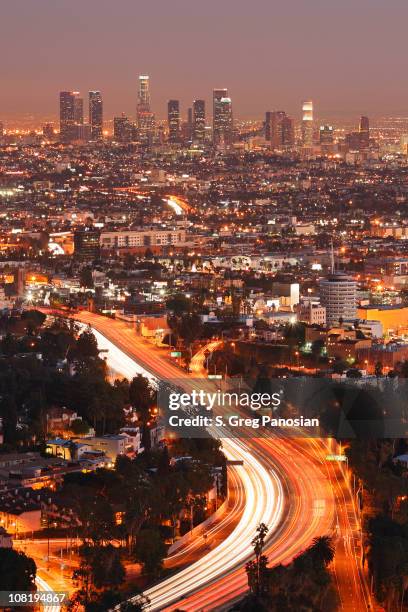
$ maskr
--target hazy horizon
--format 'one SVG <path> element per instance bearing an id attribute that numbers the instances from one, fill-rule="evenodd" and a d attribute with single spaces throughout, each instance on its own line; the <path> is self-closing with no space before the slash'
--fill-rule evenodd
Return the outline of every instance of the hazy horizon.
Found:
<path id="1" fill-rule="evenodd" d="M 407 115 L 408 82 L 405 78 L 405 26 L 408 16 L 408 4 L 402 0 L 391 0 L 386 4 L 381 0 L 345 0 L 341 3 L 328 3 L 321 0 L 288 0 L 284 5 L 274 0 L 254 0 L 250 5 L 244 0 L 207 1 L 199 5 L 182 0 L 165 3 L 159 0 L 150 0 L 149 5 L 140 5 L 132 0 L 119 0 L 115 4 L 107 0 L 62 0 L 57 4 L 52 0 L 41 0 L 28 4 L 23 0 L 2 0 L 3 32 L 1 46 L 3 60 L 0 120 L 23 118 L 31 115 L 35 118 L 58 118 L 58 91 L 66 89 L 80 90 L 86 100 L 88 90 L 101 89 L 107 119 L 124 112 L 132 118 L 135 114 L 138 74 L 150 74 L 152 109 L 160 119 L 165 117 L 167 99 L 180 99 L 183 118 L 194 98 L 205 98 L 210 116 L 211 90 L 216 87 L 227 87 L 233 102 L 234 115 L 238 118 L 260 119 L 266 110 L 283 109 L 298 119 L 302 98 L 314 99 L 317 116 L 355 118 L 362 114 L 375 115 Z"/>

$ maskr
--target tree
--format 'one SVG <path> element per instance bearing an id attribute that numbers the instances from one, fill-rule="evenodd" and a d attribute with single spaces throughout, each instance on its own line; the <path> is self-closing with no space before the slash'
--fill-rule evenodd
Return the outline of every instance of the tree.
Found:
<path id="1" fill-rule="evenodd" d="M 294 349 L 304 344 L 305 340 L 305 331 L 306 327 L 304 323 L 297 323 L 293 324 L 289 323 L 285 328 L 284 333 L 285 338 L 287 343 L 289 347 L 290 352 L 293 353 Z"/>
<path id="2" fill-rule="evenodd" d="M 93 279 L 92 270 L 93 269 L 88 266 L 87 267 L 83 267 L 80 273 L 80 286 L 88 289 L 92 289 L 94 287 L 94 283 Z"/>
<path id="3" fill-rule="evenodd" d="M 74 362 L 75 366 L 75 370 L 77 374 L 87 374 L 88 377 L 94 374 L 100 374 L 104 380 L 106 369 L 106 364 L 103 360 L 99 359 L 99 351 L 96 338 L 90 329 L 87 329 L 81 333 L 76 342 L 69 352 L 68 357 L 69 360 Z"/>
<path id="4" fill-rule="evenodd" d="M 316 364 L 319 360 L 322 354 L 322 350 L 324 347 L 324 340 L 322 339 L 316 339 L 316 340 L 312 342 L 311 349 L 312 354 L 314 357 Z"/>
<path id="5" fill-rule="evenodd" d="M 403 602 L 408 583 L 408 541 L 406 525 L 400 525 L 387 516 L 383 515 L 377 515 L 368 521 L 368 549 L 367 556 L 369 573 L 372 577 L 374 590 L 377 600 L 389 610 L 398 610 L 403 609 Z"/>
<path id="6" fill-rule="evenodd" d="M 378 379 L 379 378 L 383 375 L 383 365 L 379 360 L 375 365 L 375 375 Z"/>
<path id="7" fill-rule="evenodd" d="M 354 379 L 358 379 L 362 378 L 362 376 L 361 371 L 356 368 L 352 368 L 348 370 L 347 369 L 346 376 L 348 378 Z"/>
<path id="8" fill-rule="evenodd" d="M 86 435 L 89 431 L 89 426 L 87 422 L 81 419 L 76 419 L 71 422 L 70 429 L 74 435 Z"/>
<path id="9" fill-rule="evenodd" d="M 36 565 L 33 559 L 27 556 L 22 552 L 17 551 L 11 548 L 0 548 L 0 591 L 36 591 L 35 581 L 36 575 Z"/>
<path id="10" fill-rule="evenodd" d="M 120 554 L 118 549 L 109 544 L 110 545 L 94 548 L 92 550 L 92 581 L 96 588 L 113 587 L 117 587 L 123 583 L 125 578 L 125 570 L 120 558 Z"/>
<path id="11" fill-rule="evenodd" d="M 129 400 L 136 411 L 142 423 L 142 438 L 144 449 L 150 449 L 150 436 L 148 428 L 151 417 L 151 411 L 156 402 L 156 393 L 153 388 L 152 388 L 148 379 L 140 374 L 133 378 L 129 386 Z"/>
<path id="12" fill-rule="evenodd" d="M 75 351 L 76 356 L 82 360 L 98 357 L 99 353 L 97 341 L 94 335 L 90 329 L 85 330 L 79 337 L 76 344 Z"/>
<path id="13" fill-rule="evenodd" d="M 135 553 L 135 560 L 143 565 L 143 573 L 151 575 L 154 577 L 158 577 L 162 571 L 163 563 L 167 550 L 167 548 L 163 541 L 159 532 L 157 529 L 150 528 L 140 531 L 140 532 L 136 542 Z"/>
<path id="14" fill-rule="evenodd" d="M 31 334 L 33 333 L 41 327 L 46 319 L 46 315 L 40 311 L 36 310 L 26 310 L 21 314 L 21 319 L 27 323 L 27 331 Z"/>
<path id="15" fill-rule="evenodd" d="M 316 563 L 320 565 L 322 564 L 327 567 L 333 560 L 335 554 L 335 550 L 332 539 L 328 536 L 321 536 L 313 539 L 312 544 L 308 549 L 309 554 L 313 557 Z"/>
<path id="16" fill-rule="evenodd" d="M 140 374 L 132 379 L 129 388 L 129 400 L 139 415 L 142 420 L 149 420 L 150 416 L 150 409 L 155 405 L 156 399 L 156 394 L 147 378 Z"/>
<path id="17" fill-rule="evenodd" d="M 177 337 L 182 338 L 183 341 L 186 348 L 189 348 L 194 341 L 202 334 L 202 325 L 201 318 L 196 313 L 185 313 L 179 316 L 170 317 L 169 322 L 170 326 L 175 333 Z"/>
<path id="18" fill-rule="evenodd" d="M 183 294 L 176 294 L 167 301 L 166 305 L 167 309 L 173 312 L 176 316 L 180 316 L 186 313 L 190 313 L 192 309 L 192 301 Z"/>
<path id="19" fill-rule="evenodd" d="M 16 337 L 9 333 L 1 339 L 1 352 L 8 357 L 13 356 L 17 354 L 19 350 L 19 346 Z"/>
<path id="20" fill-rule="evenodd" d="M 266 536 L 268 532 L 268 528 L 264 523 L 260 523 L 256 530 L 256 535 L 251 543 L 254 549 L 255 555 L 255 561 L 252 561 L 247 564 L 246 569 L 251 590 L 257 598 L 265 591 L 265 572 L 267 561 L 266 557 L 263 554 L 263 550 Z"/>
<path id="21" fill-rule="evenodd" d="M 41 333 L 41 352 L 44 356 L 44 358 L 53 363 L 58 360 L 66 359 L 69 349 L 75 346 L 76 341 L 73 333 L 69 330 L 68 326 L 60 322 L 58 322 Z"/>
<path id="22" fill-rule="evenodd" d="M 110 544 L 106 546 L 90 546 L 84 545 L 80 547 L 79 552 L 80 561 L 79 566 L 73 573 L 73 579 L 80 587 L 71 600 L 71 609 L 77 609 L 77 606 L 83 606 L 87 612 L 103 612 L 120 602 L 121 598 L 116 589 L 124 582 L 125 576 L 125 570 L 120 558 L 120 550 Z"/>
<path id="23" fill-rule="evenodd" d="M 334 373 L 341 374 L 347 369 L 347 363 L 341 359 L 337 359 L 337 357 L 332 368 Z"/>

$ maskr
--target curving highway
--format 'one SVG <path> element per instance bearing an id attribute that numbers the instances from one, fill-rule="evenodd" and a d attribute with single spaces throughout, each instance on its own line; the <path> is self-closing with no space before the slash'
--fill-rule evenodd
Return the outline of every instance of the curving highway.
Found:
<path id="1" fill-rule="evenodd" d="M 341 473 L 336 476 L 341 482 L 343 499 L 332 485 L 334 474 L 329 471 L 325 457 L 327 450 L 322 441 L 305 439 L 291 440 L 268 437 L 239 440 L 223 439 L 223 450 L 230 459 L 243 459 L 245 465 L 236 471 L 245 490 L 246 504 L 239 523 L 226 539 L 199 560 L 149 589 L 146 593 L 151 601 L 151 610 L 172 610 L 175 606 L 192 612 L 223 609 L 226 604 L 240 598 L 248 588 L 244 566 L 252 555 L 251 541 L 260 522 L 266 523 L 270 528 L 266 551 L 270 564 L 287 563 L 298 553 L 306 548 L 314 537 L 333 532 L 334 526 L 341 524 L 345 534 L 350 535 L 350 525 L 346 522 L 350 512 L 350 495 Z M 170 362 L 165 353 L 143 341 L 124 323 L 86 312 L 82 312 L 74 318 L 94 328 L 100 348 L 107 349 L 107 361 L 111 368 L 129 378 L 142 369 L 155 379 L 182 381 L 185 389 L 192 389 L 198 383 Z M 360 574 L 357 556 L 352 548 L 344 551 L 344 565 L 351 568 L 353 583 L 349 581 L 342 566 L 335 569 L 343 610 L 368 610 L 363 578 Z"/>

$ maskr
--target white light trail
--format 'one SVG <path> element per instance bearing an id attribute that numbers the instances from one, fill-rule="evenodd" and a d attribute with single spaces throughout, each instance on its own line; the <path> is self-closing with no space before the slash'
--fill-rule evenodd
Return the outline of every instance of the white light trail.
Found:
<path id="1" fill-rule="evenodd" d="M 253 555 L 252 540 L 260 523 L 265 523 L 269 528 L 270 536 L 281 521 L 284 504 L 284 496 L 281 483 L 275 471 L 266 469 L 253 452 L 248 451 L 244 440 L 223 439 L 223 450 L 229 460 L 244 461 L 238 472 L 245 490 L 245 508 L 239 523 L 226 539 L 198 561 L 149 589 L 145 593 L 151 602 L 149 610 L 162 610 L 173 602 L 202 588 L 245 564 Z M 130 379 L 137 373 L 141 373 L 149 377 L 152 382 L 157 382 L 157 378 L 136 363 L 136 361 L 117 347 L 101 333 L 92 328 L 100 349 L 107 350 L 107 363 L 113 370 Z M 194 385 L 194 381 L 186 378 L 182 386 Z"/>

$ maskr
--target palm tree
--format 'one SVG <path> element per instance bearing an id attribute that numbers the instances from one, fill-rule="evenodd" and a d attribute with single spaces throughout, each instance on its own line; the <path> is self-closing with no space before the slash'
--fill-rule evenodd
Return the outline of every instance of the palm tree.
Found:
<path id="1" fill-rule="evenodd" d="M 321 563 L 326 567 L 333 561 L 335 554 L 335 548 L 331 537 L 326 535 L 314 538 L 311 545 L 308 549 L 313 559 Z"/>

